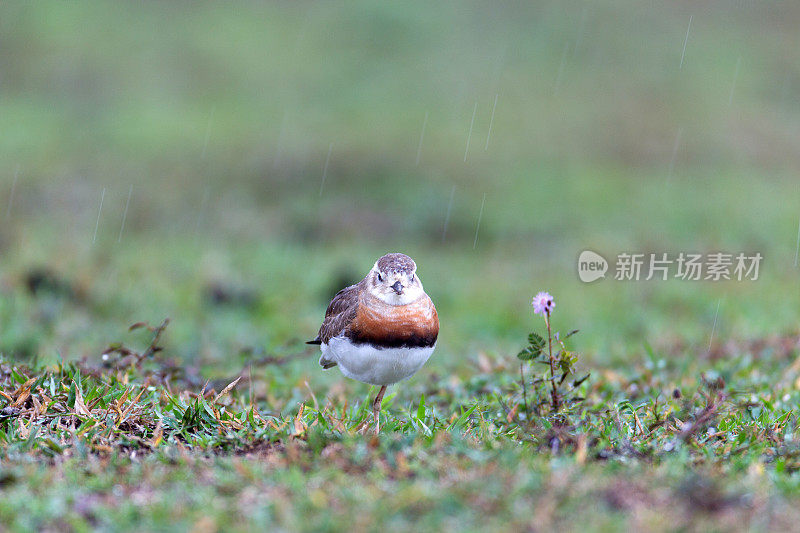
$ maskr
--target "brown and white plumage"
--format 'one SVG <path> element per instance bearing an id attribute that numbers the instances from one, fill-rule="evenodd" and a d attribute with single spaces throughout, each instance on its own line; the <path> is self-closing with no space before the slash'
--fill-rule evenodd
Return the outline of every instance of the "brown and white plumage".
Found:
<path id="1" fill-rule="evenodd" d="M 416 263 L 405 254 L 393 253 L 382 256 L 362 281 L 338 292 L 328 306 L 323 323 L 315 340 L 308 343 L 321 345 L 320 365 L 325 369 L 338 365 L 345 376 L 382 387 L 373 407 L 378 410 L 386 386 L 407 378 L 416 373 L 432 354 L 438 337 L 439 327 L 438 315 L 433 303 L 425 292 L 416 273 Z"/>
<path id="2" fill-rule="evenodd" d="M 365 284 L 363 279 L 361 282 L 347 287 L 339 291 L 333 298 L 328 306 L 323 323 L 320 328 L 317 338 L 309 343 L 317 344 L 326 343 L 332 338 L 342 333 L 348 325 L 352 322 L 356 315 L 358 307 L 358 300 L 359 294 L 363 289 Z"/>

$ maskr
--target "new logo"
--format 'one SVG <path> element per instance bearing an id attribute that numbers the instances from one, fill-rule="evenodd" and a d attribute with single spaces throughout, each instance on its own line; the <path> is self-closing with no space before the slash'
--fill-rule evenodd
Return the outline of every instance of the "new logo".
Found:
<path id="1" fill-rule="evenodd" d="M 605 258 L 595 252 L 589 250 L 585 250 L 580 255 L 578 261 L 578 273 L 579 277 L 582 282 L 589 283 L 605 277 L 608 267 L 608 263 Z"/>

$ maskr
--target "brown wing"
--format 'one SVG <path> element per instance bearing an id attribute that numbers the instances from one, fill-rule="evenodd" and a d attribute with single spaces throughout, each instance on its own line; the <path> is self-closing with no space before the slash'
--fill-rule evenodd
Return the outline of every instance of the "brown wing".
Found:
<path id="1" fill-rule="evenodd" d="M 357 313 L 359 294 L 364 282 L 363 280 L 357 284 L 352 285 L 341 290 L 336 294 L 330 303 L 326 311 L 325 318 L 316 339 L 308 344 L 317 344 L 326 343 L 332 338 L 341 334 L 353 320 Z"/>

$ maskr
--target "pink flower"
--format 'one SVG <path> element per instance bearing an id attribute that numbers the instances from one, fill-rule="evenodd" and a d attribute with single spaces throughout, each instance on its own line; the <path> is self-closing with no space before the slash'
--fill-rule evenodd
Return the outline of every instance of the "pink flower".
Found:
<path id="1" fill-rule="evenodd" d="M 553 298 L 549 293 L 545 292 L 540 292 L 532 299 L 532 305 L 536 314 L 545 314 L 549 315 L 552 311 L 555 306 L 555 303 Z"/>

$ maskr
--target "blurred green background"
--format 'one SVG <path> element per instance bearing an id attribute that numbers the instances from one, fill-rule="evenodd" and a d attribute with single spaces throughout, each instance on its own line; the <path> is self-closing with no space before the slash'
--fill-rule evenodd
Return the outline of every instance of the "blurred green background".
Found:
<path id="1" fill-rule="evenodd" d="M 130 323 L 171 317 L 166 351 L 211 375 L 233 371 L 266 353 L 298 357 L 285 371 L 299 380 L 330 383 L 342 377 L 319 372 L 312 350 L 301 342 L 314 337 L 331 294 L 363 276 L 379 255 L 400 250 L 416 258 L 422 280 L 439 309 L 443 332 L 431 372 L 474 373 L 477 354 L 512 360 L 529 330 L 542 324 L 531 315 L 530 298 L 541 289 L 556 296 L 555 327 L 583 330 L 575 342 L 593 364 L 611 365 L 641 358 L 647 343 L 661 350 L 680 342 L 699 357 L 715 342 L 797 330 L 798 272 L 796 265 L 800 200 L 800 4 L 793 2 L 550 2 L 491 3 L 190 3 L 2 2 L 0 19 L 0 350 L 17 358 L 97 358 L 110 341 L 141 342 L 141 334 L 125 333 Z M 577 279 L 576 256 L 587 248 L 613 259 L 619 252 L 761 252 L 765 259 L 756 282 L 617 282 L 610 278 L 587 285 Z"/>

